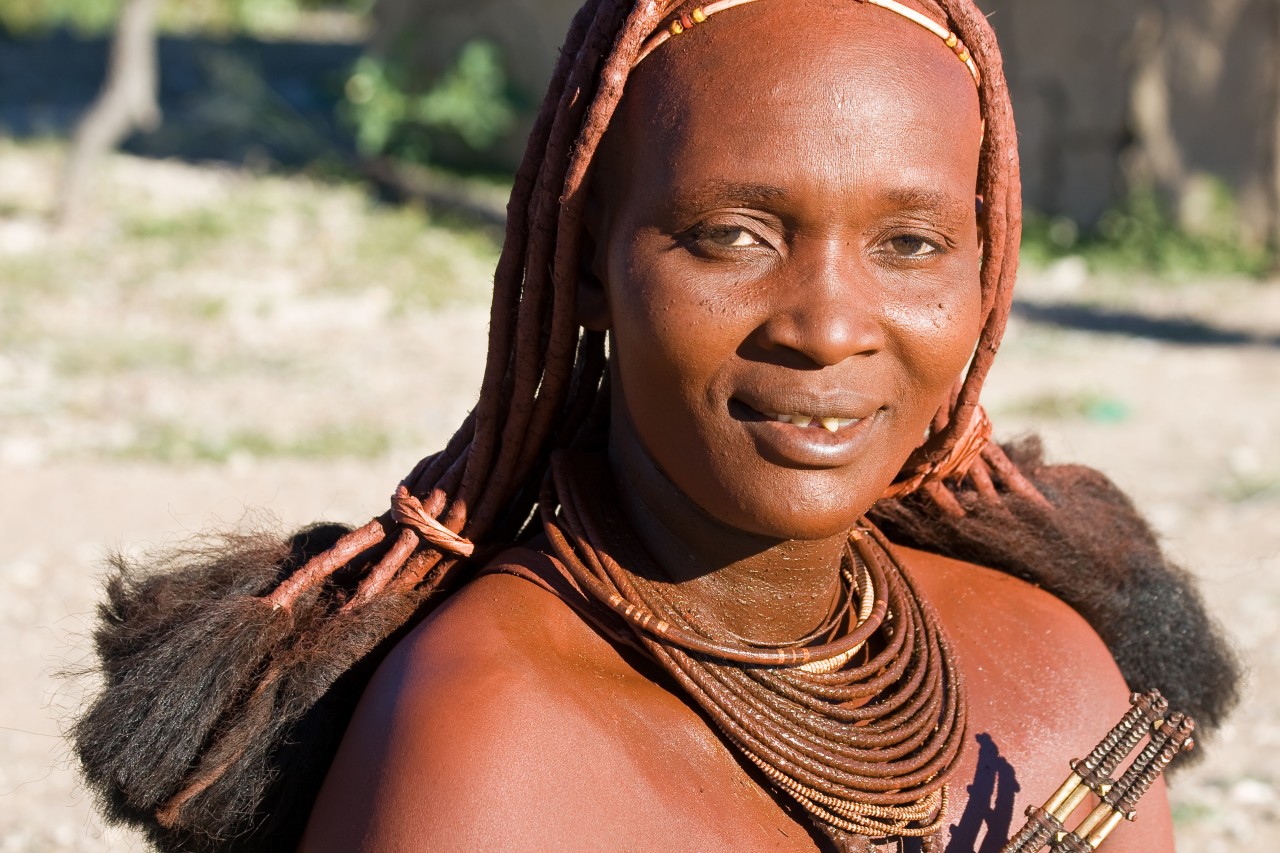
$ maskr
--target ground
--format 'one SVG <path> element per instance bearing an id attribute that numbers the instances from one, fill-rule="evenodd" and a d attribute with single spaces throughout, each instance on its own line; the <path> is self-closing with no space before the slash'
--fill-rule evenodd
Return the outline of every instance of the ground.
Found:
<path id="1" fill-rule="evenodd" d="M 59 731 L 80 696 L 78 684 L 58 676 L 86 660 L 85 634 L 98 593 L 99 560 L 107 549 L 158 546 L 202 529 L 238 523 L 248 511 L 267 509 L 288 526 L 320 518 L 358 523 L 384 507 L 391 488 L 425 450 L 438 448 L 475 399 L 485 346 L 487 287 L 495 250 L 487 238 L 409 210 L 377 209 L 353 187 L 122 157 L 111 160 L 100 183 L 99 213 L 76 234 L 55 237 L 43 222 L 61 150 L 54 146 L 0 144 L 0 746 L 0 853 L 143 849 L 130 833 L 101 827 L 76 779 Z M 1204 745 L 1205 761 L 1176 778 L 1172 796 L 1182 853 L 1210 853 L 1280 844 L 1280 459 L 1274 436 L 1280 415 L 1280 282 L 1155 280 L 1091 274 L 1075 258 L 1023 275 L 1023 298 L 985 398 L 1001 436 L 1040 431 L 1056 459 L 1090 463 L 1114 477 L 1154 519 L 1172 553 L 1200 577 L 1211 608 L 1228 627 L 1250 670 L 1244 701 L 1229 725 Z"/>

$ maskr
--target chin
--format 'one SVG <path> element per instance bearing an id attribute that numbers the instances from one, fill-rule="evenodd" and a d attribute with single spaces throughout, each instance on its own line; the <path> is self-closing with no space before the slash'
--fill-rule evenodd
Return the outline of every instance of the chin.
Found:
<path id="1" fill-rule="evenodd" d="M 816 488 L 810 483 L 804 489 L 780 487 L 766 494 L 735 495 L 733 500 L 724 502 L 733 510 L 718 519 L 726 525 L 755 535 L 782 540 L 820 540 L 847 533 L 872 506 L 888 485 L 888 479 L 882 482 Z"/>

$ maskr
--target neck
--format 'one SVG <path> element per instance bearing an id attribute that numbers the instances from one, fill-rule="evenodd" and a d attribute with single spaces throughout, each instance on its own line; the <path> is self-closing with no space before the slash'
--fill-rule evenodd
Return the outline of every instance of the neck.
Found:
<path id="1" fill-rule="evenodd" d="M 779 540 L 728 527 L 688 499 L 660 470 L 636 442 L 611 442 L 608 456 L 617 481 L 621 507 L 635 535 L 659 567 L 694 622 L 714 623 L 742 638 L 761 643 L 784 643 L 809 634 L 827 618 L 840 591 L 840 566 L 848 540 L 844 533 L 817 540 Z"/>

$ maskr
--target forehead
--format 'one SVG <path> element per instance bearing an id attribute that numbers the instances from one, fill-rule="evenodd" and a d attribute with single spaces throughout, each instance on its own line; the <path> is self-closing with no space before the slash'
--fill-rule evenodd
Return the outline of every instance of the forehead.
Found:
<path id="1" fill-rule="evenodd" d="M 629 174 L 719 175 L 723 172 L 757 171 L 776 181 L 826 181 L 881 177 L 906 183 L 955 184 L 969 194 L 974 189 L 981 136 L 977 89 L 966 68 L 936 36 L 893 12 L 852 0 L 762 0 L 725 11 L 662 46 L 635 70 L 609 136 L 610 159 L 626 166 Z"/>

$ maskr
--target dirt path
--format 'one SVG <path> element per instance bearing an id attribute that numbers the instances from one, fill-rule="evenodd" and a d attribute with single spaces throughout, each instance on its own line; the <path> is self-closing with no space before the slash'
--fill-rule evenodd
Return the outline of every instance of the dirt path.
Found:
<path id="1" fill-rule="evenodd" d="M 0 319 L 0 650 L 0 853 L 143 849 L 130 834 L 102 829 L 70 772 L 57 720 L 78 696 L 54 674 L 83 658 L 85 626 L 97 596 L 95 563 L 107 547 L 152 545 L 239 520 L 247 508 L 268 507 L 287 525 L 323 518 L 352 522 L 382 508 L 389 488 L 425 448 L 437 447 L 474 398 L 484 344 L 485 310 L 472 298 L 427 305 L 404 297 L 398 273 L 375 260 L 395 253 L 407 237 L 388 240 L 383 255 L 363 254 L 370 289 L 335 289 L 325 276 L 325 258 L 336 264 L 352 247 L 345 235 L 365 221 L 318 189 L 284 187 L 285 202 L 255 206 L 253 228 L 274 234 L 273 248 L 249 251 L 232 225 L 217 226 L 214 248 L 176 259 L 145 237 L 100 250 L 82 244 L 62 266 L 49 267 L 41 254 L 52 248 L 35 223 L 44 152 L 0 150 L 0 273 L 9 320 Z M 1247 694 L 1233 721 L 1207 749 L 1207 760 L 1180 778 L 1173 792 L 1182 853 L 1211 853 L 1280 844 L 1280 447 L 1275 440 L 1280 411 L 1280 288 L 1229 282 L 1201 288 L 1081 281 L 1067 269 L 1024 277 L 1033 306 L 1084 306 L 1096 314 L 1191 319 L 1213 344 L 1196 346 L 1160 339 L 1160 324 L 1143 326 L 1150 339 L 1016 321 L 986 399 L 1002 436 L 1033 429 L 1045 435 L 1054 457 L 1092 463 L 1119 481 L 1154 518 L 1173 553 L 1203 579 L 1209 604 L 1229 627 L 1252 672 Z M 144 188 L 189 219 L 192 197 L 205 198 L 203 211 L 242 201 L 239 177 L 122 159 L 115 177 L 135 193 Z M 17 290 L 17 272 L 39 282 L 58 274 L 57 286 Z M 343 439 L 327 446 L 307 430 L 319 422 Z M 159 436 L 128 431 L 138 419 L 166 426 Z M 86 362 L 85 339 L 114 358 Z M 452 274 L 483 278 L 480 261 Z M 27 184 L 4 179 L 21 168 Z M 141 354 L 126 343 L 151 342 Z"/>

